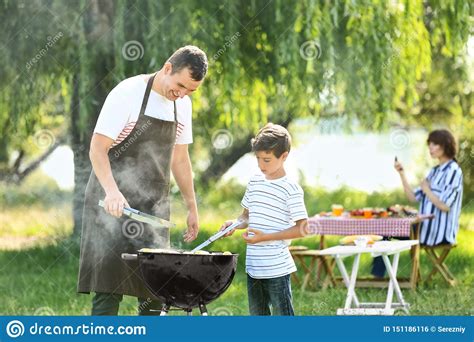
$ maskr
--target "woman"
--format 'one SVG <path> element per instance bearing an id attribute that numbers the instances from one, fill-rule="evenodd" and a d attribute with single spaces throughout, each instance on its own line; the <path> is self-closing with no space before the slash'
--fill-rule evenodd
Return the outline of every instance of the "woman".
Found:
<path id="1" fill-rule="evenodd" d="M 400 176 L 406 196 L 410 202 L 420 202 L 419 214 L 433 214 L 434 218 L 430 220 L 424 220 L 421 225 L 420 236 L 420 244 L 431 246 L 442 244 L 454 244 L 459 226 L 463 188 L 463 176 L 462 171 L 456 160 L 456 143 L 454 137 L 447 129 L 433 130 L 429 135 L 427 141 L 431 158 L 438 159 L 439 164 L 431 169 L 426 178 L 422 180 L 420 186 L 413 190 L 408 183 L 402 164 L 396 160 L 394 166 Z M 374 259 L 372 274 L 376 277 L 383 277 L 385 272 L 385 266 L 379 257 Z"/>

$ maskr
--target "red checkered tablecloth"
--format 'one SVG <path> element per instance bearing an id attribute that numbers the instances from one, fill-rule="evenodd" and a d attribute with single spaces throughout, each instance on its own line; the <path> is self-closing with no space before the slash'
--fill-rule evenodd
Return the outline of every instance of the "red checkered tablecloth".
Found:
<path id="1" fill-rule="evenodd" d="M 343 217 L 321 217 L 317 215 L 308 219 L 309 227 L 312 234 L 327 235 L 364 235 L 369 234 L 387 236 L 410 237 L 410 228 L 412 224 L 426 219 L 430 219 L 431 215 L 422 215 L 414 217 L 404 218 L 374 218 L 370 219 Z"/>

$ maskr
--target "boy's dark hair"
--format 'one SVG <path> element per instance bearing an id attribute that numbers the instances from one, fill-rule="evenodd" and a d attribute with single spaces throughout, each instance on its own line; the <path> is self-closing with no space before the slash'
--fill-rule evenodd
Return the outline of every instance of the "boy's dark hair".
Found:
<path id="1" fill-rule="evenodd" d="M 173 66 L 172 70 L 172 74 L 180 71 L 185 68 L 189 68 L 192 79 L 196 81 L 201 81 L 205 76 L 207 72 L 208 66 L 207 56 L 202 50 L 195 46 L 187 45 L 176 50 L 168 60 Z"/>
<path id="2" fill-rule="evenodd" d="M 267 124 L 267 125 L 260 129 L 256 136 L 251 140 L 252 152 L 265 151 L 272 151 L 274 155 L 278 158 L 285 152 L 289 152 L 291 148 L 291 137 L 287 129 L 282 126 L 270 123 Z"/>
<path id="3" fill-rule="evenodd" d="M 443 149 L 445 155 L 449 158 L 455 158 L 457 147 L 455 139 L 451 132 L 445 129 L 438 129 L 440 130 L 435 130 L 429 133 L 427 141 L 428 145 L 431 142 L 435 144 L 440 145 Z"/>

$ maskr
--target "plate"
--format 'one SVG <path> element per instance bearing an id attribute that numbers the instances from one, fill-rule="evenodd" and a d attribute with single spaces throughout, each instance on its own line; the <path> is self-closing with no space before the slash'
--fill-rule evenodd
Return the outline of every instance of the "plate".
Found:
<path id="1" fill-rule="evenodd" d="M 377 241 L 379 241 L 383 239 L 383 236 L 377 235 L 349 235 L 351 236 L 346 236 L 339 241 L 341 245 L 354 245 L 354 242 L 357 238 L 362 237 L 366 237 L 369 239 L 368 240 L 367 244 L 370 245 Z"/>

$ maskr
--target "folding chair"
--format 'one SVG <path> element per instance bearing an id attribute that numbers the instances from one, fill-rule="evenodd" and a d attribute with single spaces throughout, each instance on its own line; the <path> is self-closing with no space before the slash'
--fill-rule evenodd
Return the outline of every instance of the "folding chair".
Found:
<path id="1" fill-rule="evenodd" d="M 320 254 L 320 250 L 300 249 L 296 249 L 290 250 L 293 257 L 299 264 L 303 268 L 304 274 L 302 290 L 305 290 L 311 280 L 314 271 L 316 271 L 315 282 L 315 286 L 319 283 L 322 277 L 322 271 L 324 270 L 326 276 L 322 284 L 322 288 L 326 288 L 330 284 L 334 286 L 336 285 L 333 270 L 335 263 L 334 259 L 328 257 Z M 293 273 L 293 278 L 299 286 L 301 282 L 295 273 Z M 310 258 L 309 266 L 305 261 L 306 258 Z"/>
<path id="2" fill-rule="evenodd" d="M 292 254 L 295 252 L 306 250 L 310 249 L 306 246 L 300 245 L 290 245 L 289 248 L 289 250 L 294 259 L 299 260 Z M 300 285 L 301 281 L 300 281 L 298 276 L 296 272 L 294 272 L 291 274 L 292 282 L 298 284 L 296 285 Z"/>
<path id="3" fill-rule="evenodd" d="M 425 250 L 429 258 L 433 262 L 433 267 L 426 279 L 428 283 L 436 273 L 440 273 L 443 278 L 452 286 L 456 285 L 456 279 L 450 271 L 444 262 L 451 250 L 451 249 L 456 247 L 456 244 L 440 244 L 442 245 L 430 246 L 421 246 L 421 248 Z M 438 255 L 437 251 L 440 251 Z"/>

